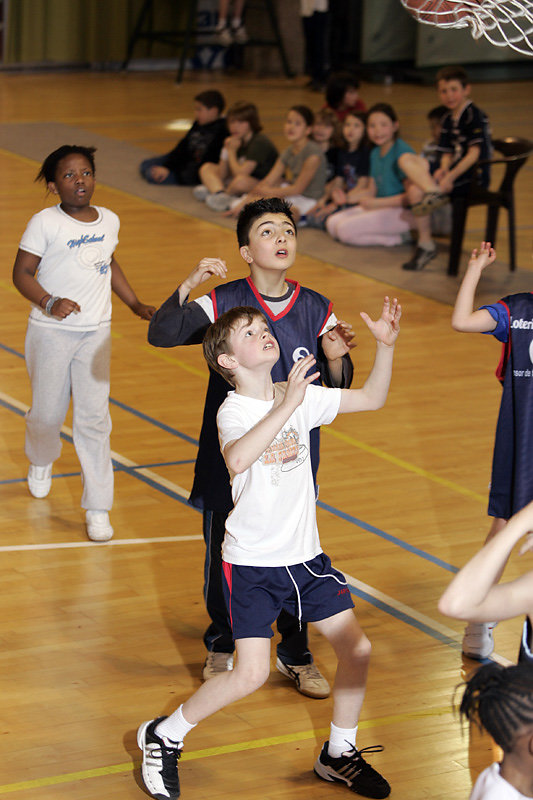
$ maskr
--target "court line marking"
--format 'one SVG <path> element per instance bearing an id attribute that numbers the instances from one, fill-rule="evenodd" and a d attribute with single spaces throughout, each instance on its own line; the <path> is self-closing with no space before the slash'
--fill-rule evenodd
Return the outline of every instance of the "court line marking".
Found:
<path id="1" fill-rule="evenodd" d="M 274 737 L 269 737 L 183 753 L 181 762 L 275 746 L 329 736 L 329 727 L 297 732 Z M 28 789 L 32 789 L 50 786 L 114 774 L 132 772 L 140 767 L 140 761 L 134 761 L 81 771 L 68 773 L 9 784 L 0 786 L 0 795 Z M 359 730 L 370 729 L 381 726 L 390 726 L 402 722 L 424 718 L 451 715 L 453 711 L 451 705 L 447 707 L 440 707 L 433 709 L 428 709 L 383 717 L 370 720 L 361 720 L 358 726 Z"/>
<path id="2" fill-rule="evenodd" d="M 79 542 L 45 543 L 20 545 L 12 545 L 0 546 L 0 552 L 14 552 L 37 551 L 69 549 L 89 548 L 94 547 L 94 542 L 90 541 L 81 541 Z M 106 547 L 110 547 L 128 545 L 136 545 L 160 543 L 169 543 L 193 541 L 203 541 L 203 535 L 186 535 L 182 536 L 176 536 L 145 538 L 127 539 L 112 539 L 108 541 L 97 543 Z"/>

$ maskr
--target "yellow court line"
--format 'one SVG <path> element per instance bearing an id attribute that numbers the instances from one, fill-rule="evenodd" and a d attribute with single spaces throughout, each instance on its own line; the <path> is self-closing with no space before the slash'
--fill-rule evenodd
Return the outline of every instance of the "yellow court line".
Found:
<path id="1" fill-rule="evenodd" d="M 181 360 L 167 354 L 166 350 L 157 349 L 152 346 L 142 345 L 140 349 L 150 353 L 154 357 L 171 364 L 179 367 L 184 371 L 192 374 L 205 380 L 209 377 L 207 370 L 203 370 L 185 363 Z"/>
<path id="2" fill-rule="evenodd" d="M 268 747 L 277 746 L 289 743 L 313 739 L 329 735 L 329 727 L 297 732 L 274 737 L 269 737 L 184 753 L 181 760 L 186 761 Z M 130 772 L 139 767 L 139 762 L 126 762 L 109 766 L 15 783 L 0 785 L 0 795 L 28 789 L 33 789 L 99 777 L 114 774 Z M 369 729 L 382 726 L 388 726 L 416 719 L 441 716 L 453 713 L 451 706 L 446 706 L 388 716 L 371 720 L 364 720 L 359 723 L 359 729 Z"/>
<path id="3" fill-rule="evenodd" d="M 332 436 L 352 446 L 376 456 L 401 468 L 418 475 L 444 487 L 484 504 L 487 504 L 487 498 L 460 485 L 454 482 L 436 475 L 428 471 L 409 462 L 394 456 L 380 449 L 354 438 L 331 427 L 325 426 L 321 428 L 321 433 Z"/>

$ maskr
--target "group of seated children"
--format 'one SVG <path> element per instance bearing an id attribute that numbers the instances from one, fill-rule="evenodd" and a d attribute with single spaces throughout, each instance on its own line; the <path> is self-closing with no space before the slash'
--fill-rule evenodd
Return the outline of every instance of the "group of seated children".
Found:
<path id="1" fill-rule="evenodd" d="M 287 146 L 280 154 L 262 130 L 256 105 L 248 102 L 234 103 L 223 118 L 224 100 L 219 91 L 205 91 L 195 97 L 195 121 L 189 132 L 169 154 L 143 161 L 140 173 L 150 182 L 195 186 L 193 195 L 213 209 L 236 217 L 247 202 L 262 197 L 282 197 L 292 204 L 299 225 L 322 228 L 342 243 L 357 246 L 394 246 L 417 239 L 413 255 L 402 267 L 406 270 L 422 270 L 438 253 L 433 236 L 450 234 L 449 199 L 468 193 L 473 177 L 485 188 L 489 182 L 488 165 L 478 169 L 477 164 L 490 158 L 490 134 L 487 116 L 471 102 L 468 76 L 461 66 L 442 68 L 437 75 L 437 90 L 442 104 L 427 114 L 433 136 L 419 155 L 400 137 L 398 116 L 391 105 L 380 101 L 367 110 L 358 95 L 358 79 L 344 74 L 331 77 L 326 90 L 326 105 L 315 115 L 306 105 L 296 105 L 289 109 L 284 127 Z"/>

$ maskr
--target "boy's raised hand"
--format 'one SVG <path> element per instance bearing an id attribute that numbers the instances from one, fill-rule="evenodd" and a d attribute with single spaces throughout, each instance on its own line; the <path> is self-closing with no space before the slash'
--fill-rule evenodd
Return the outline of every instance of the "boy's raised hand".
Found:
<path id="1" fill-rule="evenodd" d="M 289 373 L 285 393 L 284 402 L 290 404 L 294 409 L 301 404 L 304 398 L 307 386 L 320 376 L 319 371 L 306 375 L 308 371 L 316 361 L 315 357 L 311 354 L 295 363 Z"/>
<path id="2" fill-rule="evenodd" d="M 468 265 L 469 270 L 477 268 L 481 271 L 496 260 L 496 253 L 490 242 L 482 242 L 480 246 L 479 250 L 475 248 L 472 252 Z"/>
<path id="3" fill-rule="evenodd" d="M 181 285 L 180 288 L 188 295 L 190 291 L 205 282 L 214 275 L 225 279 L 227 275 L 227 267 L 225 261 L 219 258 L 206 258 L 201 260 Z"/>
<path id="4" fill-rule="evenodd" d="M 378 342 L 390 346 L 394 345 L 400 330 L 399 322 L 401 317 L 402 311 L 401 306 L 396 298 L 391 301 L 387 295 L 384 299 L 383 307 L 381 316 L 377 321 L 373 321 L 366 312 L 360 312 L 360 315 Z"/>
<path id="5" fill-rule="evenodd" d="M 356 346 L 353 340 L 355 335 L 353 330 L 351 324 L 342 320 L 338 320 L 336 327 L 326 332 L 322 338 L 322 347 L 325 355 L 328 361 L 332 361 L 343 356 Z"/>

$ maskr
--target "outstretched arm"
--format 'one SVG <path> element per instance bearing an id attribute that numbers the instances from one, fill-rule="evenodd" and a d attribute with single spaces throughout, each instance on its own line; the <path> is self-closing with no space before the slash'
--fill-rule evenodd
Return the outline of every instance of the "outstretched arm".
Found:
<path id="1" fill-rule="evenodd" d="M 155 312 L 155 307 L 147 305 L 139 301 L 134 291 L 113 255 L 111 262 L 111 285 L 112 289 L 123 302 L 137 315 L 142 319 L 149 320 Z"/>
<path id="2" fill-rule="evenodd" d="M 385 296 L 381 317 L 377 321 L 373 321 L 365 312 L 361 312 L 361 316 L 376 339 L 376 355 L 373 367 L 362 389 L 342 390 L 339 413 L 348 413 L 369 410 L 377 410 L 383 406 L 387 396 L 391 378 L 394 346 L 400 330 L 399 323 L 401 316 L 401 307 L 396 298 L 391 301 Z"/>
<path id="3" fill-rule="evenodd" d="M 494 330 L 497 324 L 495 320 L 487 309 L 474 310 L 474 302 L 476 289 L 480 279 L 482 271 L 496 259 L 496 253 L 489 242 L 482 242 L 479 250 L 473 250 L 462 282 L 457 296 L 452 317 L 452 327 L 456 330 L 462 332 L 486 332 Z"/>
<path id="4" fill-rule="evenodd" d="M 305 375 L 315 362 L 315 358 L 311 354 L 294 364 L 289 374 L 284 392 L 276 392 L 274 406 L 258 423 L 240 438 L 228 443 L 224 448 L 223 455 L 229 471 L 238 474 L 249 468 L 263 453 L 272 442 L 294 411 L 303 401 L 307 386 L 319 377 L 319 373 L 315 372 Z"/>
<path id="5" fill-rule="evenodd" d="M 527 536 L 520 552 L 522 554 L 533 548 L 533 501 L 510 519 L 506 526 L 488 542 L 484 546 L 455 576 L 439 601 L 439 611 L 448 616 L 475 622 L 497 621 L 523 614 L 533 615 L 533 572 L 530 571 L 516 580 L 501 584 L 496 583 L 514 547 L 522 537 Z"/>

